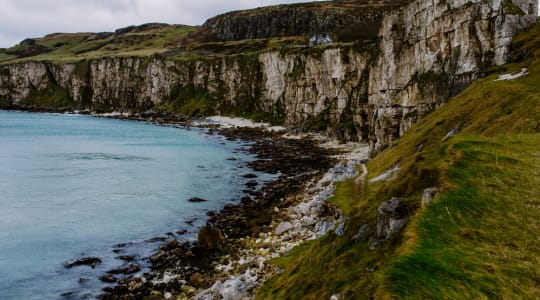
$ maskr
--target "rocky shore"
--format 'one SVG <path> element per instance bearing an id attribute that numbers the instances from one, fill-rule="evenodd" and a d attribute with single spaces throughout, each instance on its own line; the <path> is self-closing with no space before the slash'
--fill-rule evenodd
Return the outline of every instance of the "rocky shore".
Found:
<path id="1" fill-rule="evenodd" d="M 248 164 L 251 169 L 279 175 L 277 179 L 257 189 L 259 183 L 255 174 L 248 173 L 243 176 L 249 180 L 246 184 L 245 194 L 236 205 L 228 205 L 219 211 L 207 213 L 210 218 L 205 226 L 201 228 L 196 243 L 182 242 L 172 237 L 164 241 L 157 252 L 149 258 L 152 265 L 152 273 L 145 273 L 142 277 L 127 275 L 123 278 L 104 276 L 103 281 L 115 282 L 114 286 L 105 288 L 99 299 L 135 299 L 139 298 L 160 299 L 240 299 L 251 298 L 259 284 L 278 271 L 265 261 L 283 255 L 302 242 L 319 237 L 334 229 L 338 235 L 343 229 L 343 219 L 336 207 L 324 202 L 333 193 L 334 183 L 357 174 L 357 166 L 368 154 L 368 149 L 355 144 L 341 145 L 331 142 L 323 143 L 325 138 L 286 136 L 281 132 L 256 126 L 240 127 L 203 122 L 196 125 L 210 128 L 208 134 L 223 134 L 227 139 L 249 141 L 250 145 L 246 150 L 257 158 Z M 157 123 L 165 120 L 152 119 Z M 164 122 L 171 124 L 183 123 L 178 122 Z"/>
<path id="2" fill-rule="evenodd" d="M 193 243 L 182 241 L 182 231 L 155 242 L 161 242 L 159 249 L 149 259 L 152 270 L 140 276 L 140 266 L 131 263 L 132 257 L 126 256 L 122 258 L 126 263 L 125 267 L 107 271 L 99 280 L 112 285 L 103 289 L 99 299 L 250 299 L 258 287 L 268 278 L 279 271 L 265 261 L 285 254 L 298 244 L 321 236 L 332 230 L 337 234 L 342 234 L 345 222 L 338 209 L 324 201 L 331 196 L 337 182 L 358 174 L 357 166 L 368 157 L 368 147 L 357 144 L 343 144 L 315 135 L 287 135 L 283 128 L 243 120 L 220 117 L 199 121 L 152 113 L 135 115 L 119 114 L 100 114 L 81 112 L 95 116 L 144 121 L 173 126 L 195 126 L 208 128 L 208 135 L 221 134 L 231 141 L 240 140 L 250 143 L 244 150 L 257 157 L 246 166 L 256 171 L 279 175 L 277 179 L 268 183 L 257 182 L 257 175 L 247 172 L 244 176 L 247 180 L 244 195 L 237 203 L 228 205 L 219 211 L 207 213 L 209 220 L 199 232 L 197 241 Z M 72 264 L 86 264 L 93 267 L 101 262 L 98 258 L 89 257 L 76 260 Z M 25 111 L 48 111 L 29 108 Z M 51 111 L 61 113 L 73 113 L 73 111 Z"/>

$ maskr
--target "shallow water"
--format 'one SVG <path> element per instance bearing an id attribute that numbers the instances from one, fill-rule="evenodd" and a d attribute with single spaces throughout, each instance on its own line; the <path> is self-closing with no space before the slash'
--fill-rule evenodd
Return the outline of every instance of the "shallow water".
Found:
<path id="1" fill-rule="evenodd" d="M 176 237 L 185 240 L 194 240 L 198 226 L 204 224 L 206 211 L 216 210 L 228 203 L 239 201 L 245 180 L 241 175 L 251 171 L 243 167 L 250 157 L 237 151 L 243 145 L 226 141 L 223 137 L 206 135 L 202 129 L 182 129 L 159 126 L 138 122 L 96 118 L 74 115 L 42 114 L 0 111 L 0 299 L 33 299 L 94 298 L 104 286 L 98 279 L 105 271 L 125 264 L 115 257 L 122 254 L 135 255 L 139 264 L 145 265 L 148 257 L 159 245 L 145 240 L 184 228 L 189 234 Z M 103 263 L 94 269 L 84 266 L 65 269 L 62 265 L 71 260 L 86 256 L 96 256 L 103 259 Z M 187 201 L 191 196 L 210 200 L 202 203 L 191 203 Z M 124 248 L 114 248 L 117 243 L 128 243 Z"/>

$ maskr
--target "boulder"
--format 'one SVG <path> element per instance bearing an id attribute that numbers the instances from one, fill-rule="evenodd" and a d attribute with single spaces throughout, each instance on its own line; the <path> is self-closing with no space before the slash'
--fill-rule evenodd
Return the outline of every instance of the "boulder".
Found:
<path id="1" fill-rule="evenodd" d="M 108 275 L 104 275 L 99 278 L 100 280 L 100 281 L 108 283 L 113 283 L 117 281 L 117 279 L 114 275 L 110 274 L 106 274 Z"/>
<path id="2" fill-rule="evenodd" d="M 248 182 L 245 185 L 248 187 L 255 187 L 259 184 L 258 183 L 256 180 L 252 180 Z"/>
<path id="3" fill-rule="evenodd" d="M 88 265 L 94 268 L 98 265 L 102 263 L 102 261 L 100 258 L 94 257 L 84 257 L 86 258 L 81 258 L 69 263 L 65 264 L 65 268 L 71 268 L 75 266 L 84 265 Z"/>
<path id="4" fill-rule="evenodd" d="M 210 226 L 206 226 L 199 229 L 198 237 L 197 246 L 202 248 L 211 249 L 219 248 L 225 241 L 225 237 L 219 228 Z"/>
<path id="5" fill-rule="evenodd" d="M 128 261 L 132 261 L 134 260 L 134 256 L 128 255 L 123 255 L 116 257 L 121 260 Z"/>
<path id="6" fill-rule="evenodd" d="M 281 235 L 286 232 L 294 228 L 293 224 L 289 222 L 284 222 L 282 223 L 276 227 L 275 232 L 276 235 Z"/>
<path id="7" fill-rule="evenodd" d="M 131 263 L 128 267 L 112 269 L 112 270 L 107 271 L 108 274 L 125 274 L 127 275 L 136 273 L 140 271 L 141 269 L 138 265 L 132 264 Z"/>
<path id="8" fill-rule="evenodd" d="M 160 262 L 167 258 L 167 253 L 163 251 L 161 251 L 156 254 L 150 257 L 150 261 L 155 264 L 156 263 Z"/>
<path id="9" fill-rule="evenodd" d="M 193 197 L 187 200 L 190 202 L 195 203 L 206 202 L 207 200 L 197 197 Z"/>

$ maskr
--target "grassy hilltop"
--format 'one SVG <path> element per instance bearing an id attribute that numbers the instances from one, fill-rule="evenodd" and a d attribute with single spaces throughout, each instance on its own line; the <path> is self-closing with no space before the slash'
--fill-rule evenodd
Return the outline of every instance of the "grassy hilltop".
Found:
<path id="1" fill-rule="evenodd" d="M 41 38 L 27 39 L 17 45 L 10 48 L 0 50 L 0 63 L 14 63 L 28 60 L 55 61 L 75 61 L 90 58 L 97 58 L 107 56 L 145 56 L 162 53 L 172 48 L 178 40 L 195 30 L 195 27 L 182 25 L 171 25 L 154 23 L 137 26 L 132 26 L 116 30 L 115 32 L 91 33 L 53 33 Z"/>
<path id="2" fill-rule="evenodd" d="M 332 200 L 349 218 L 345 235 L 340 237 L 332 233 L 319 240 L 313 241 L 295 249 L 287 256 L 274 261 L 284 272 L 267 282 L 258 295 L 258 299 L 328 299 L 335 293 L 349 299 L 540 299 L 540 39 L 540 24 L 514 39 L 515 54 L 524 59 L 492 70 L 492 74 L 476 82 L 448 103 L 422 120 L 395 144 L 367 164 L 370 180 L 399 163 L 400 169 L 394 178 L 385 182 L 356 183 L 354 179 L 340 183 Z M 404 197 L 407 220 L 406 226 L 387 242 L 370 249 L 377 225 L 377 210 L 380 204 L 392 197 Z M 420 202 L 423 189 L 436 186 L 440 191 L 433 202 L 422 208 Z M 495 81 L 499 74 L 518 71 L 526 66 L 531 74 L 511 81 Z M 357 242 L 353 238 L 365 224 L 368 232 Z M 460 127 L 458 134 L 442 141 L 450 130 Z"/>

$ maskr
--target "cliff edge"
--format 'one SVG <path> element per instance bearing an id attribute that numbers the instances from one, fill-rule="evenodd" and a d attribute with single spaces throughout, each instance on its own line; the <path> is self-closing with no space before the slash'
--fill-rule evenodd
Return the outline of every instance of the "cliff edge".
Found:
<path id="1" fill-rule="evenodd" d="M 372 155 L 391 145 L 415 123 L 477 79 L 489 73 L 491 67 L 506 63 L 510 43 L 513 37 L 536 22 L 537 2 L 533 0 L 418 1 L 399 1 L 398 5 L 383 1 L 338 1 L 273 7 L 228 14 L 211 19 L 202 27 L 178 34 L 181 39 L 173 39 L 161 47 L 169 47 L 145 56 L 143 51 L 118 53 L 110 43 L 119 43 L 139 49 L 137 40 L 116 35 L 106 37 L 108 43 L 97 52 L 91 47 L 78 54 L 72 51 L 69 57 L 63 57 L 54 50 L 35 56 L 4 59 L 0 69 L 0 101 L 4 106 L 23 105 L 51 106 L 102 111 L 118 111 L 134 114 L 150 110 L 191 115 L 223 114 L 259 118 L 306 131 L 321 131 L 344 140 L 365 141 L 370 143 Z M 339 35 L 348 30 L 354 34 L 340 41 Z M 272 27 L 274 20 L 281 20 L 283 26 Z M 309 45 L 314 33 L 323 35 L 315 38 L 316 43 Z M 249 24 L 247 31 L 240 24 Z M 153 32 L 155 37 L 165 33 Z"/>

